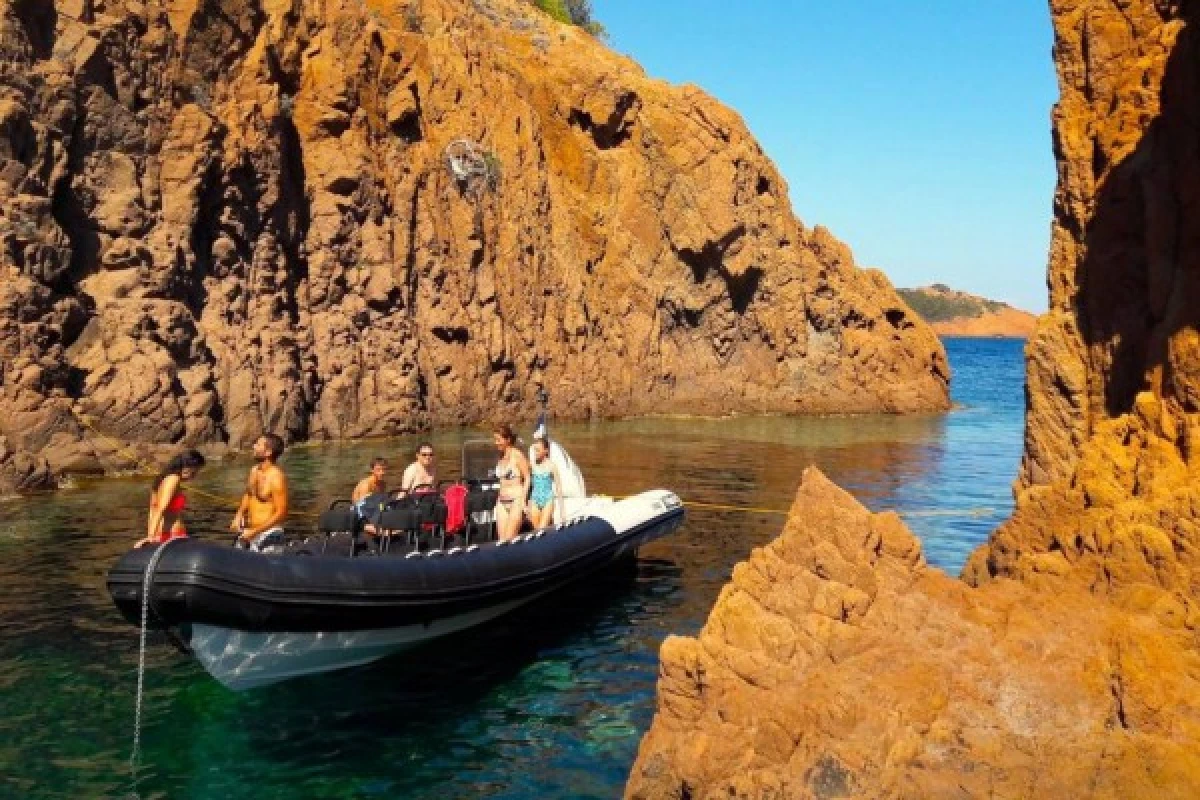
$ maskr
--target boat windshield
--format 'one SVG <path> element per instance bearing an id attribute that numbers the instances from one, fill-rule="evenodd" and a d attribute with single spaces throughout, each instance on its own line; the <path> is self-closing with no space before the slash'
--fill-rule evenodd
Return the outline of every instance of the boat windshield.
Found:
<path id="1" fill-rule="evenodd" d="M 473 481 L 484 482 L 494 480 L 494 470 L 498 458 L 495 445 L 491 439 L 474 439 L 465 441 L 462 446 L 462 480 L 469 482 Z"/>

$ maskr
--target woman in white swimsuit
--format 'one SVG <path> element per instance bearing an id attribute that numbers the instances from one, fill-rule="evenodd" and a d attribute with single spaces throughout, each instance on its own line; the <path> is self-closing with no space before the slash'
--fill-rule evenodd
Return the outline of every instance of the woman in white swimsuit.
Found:
<path id="1" fill-rule="evenodd" d="M 495 514 L 498 540 L 504 542 L 518 536 L 524 517 L 524 502 L 529 490 L 530 470 L 528 460 L 515 445 L 516 438 L 511 426 L 502 423 L 493 430 L 493 439 L 500 457 L 494 470 L 500 485 Z"/>

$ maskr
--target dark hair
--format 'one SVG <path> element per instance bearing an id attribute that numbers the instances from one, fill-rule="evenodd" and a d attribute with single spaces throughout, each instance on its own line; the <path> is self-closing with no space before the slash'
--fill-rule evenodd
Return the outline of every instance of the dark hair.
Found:
<path id="1" fill-rule="evenodd" d="M 380 457 L 375 457 L 371 462 L 371 468 L 378 466 L 387 466 L 387 459 Z"/>
<path id="2" fill-rule="evenodd" d="M 416 448 L 414 452 L 419 454 L 421 450 L 425 448 L 434 449 L 432 443 L 428 441 L 422 441 Z"/>
<path id="3" fill-rule="evenodd" d="M 516 442 L 516 436 L 511 426 L 506 423 L 499 423 L 493 429 L 493 433 L 500 436 L 512 444 Z"/>
<path id="4" fill-rule="evenodd" d="M 263 433 L 261 437 L 266 443 L 272 459 L 277 459 L 283 454 L 285 447 L 283 439 L 279 436 L 273 433 Z"/>
<path id="5" fill-rule="evenodd" d="M 181 475 L 183 470 L 187 468 L 195 470 L 203 467 L 206 462 L 202 454 L 194 449 L 189 449 L 178 454 L 171 459 L 156 478 L 153 485 L 153 490 L 157 491 L 167 476 L 172 475 Z"/>
<path id="6" fill-rule="evenodd" d="M 548 437 L 544 436 L 535 436 L 532 440 L 532 444 L 543 444 L 549 451 L 550 443 Z"/>

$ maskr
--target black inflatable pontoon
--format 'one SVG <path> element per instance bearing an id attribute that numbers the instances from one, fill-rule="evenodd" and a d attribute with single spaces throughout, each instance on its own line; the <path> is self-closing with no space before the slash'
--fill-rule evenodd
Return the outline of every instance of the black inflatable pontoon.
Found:
<path id="1" fill-rule="evenodd" d="M 634 552 L 640 546 L 677 528 L 683 520 L 682 502 L 670 491 L 656 490 L 618 501 L 592 498 L 578 504 L 566 522 L 509 542 L 412 551 L 406 547 L 353 557 L 305 548 L 270 555 L 197 540 L 181 539 L 156 548 L 140 548 L 124 555 L 108 574 L 108 588 L 118 608 L 133 624 L 141 623 L 147 566 L 162 547 L 150 577 L 149 606 L 151 626 L 168 629 L 220 681 L 234 690 L 259 686 L 298 676 L 367 663 L 407 647 L 487 621 Z"/>

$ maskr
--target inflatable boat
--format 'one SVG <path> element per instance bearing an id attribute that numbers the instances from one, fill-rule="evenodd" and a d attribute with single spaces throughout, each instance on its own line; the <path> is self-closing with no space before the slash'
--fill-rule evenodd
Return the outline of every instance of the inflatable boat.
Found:
<path id="1" fill-rule="evenodd" d="M 571 483 L 555 524 L 502 543 L 494 540 L 489 508 L 496 498 L 488 476 L 463 481 L 404 504 L 382 503 L 372 520 L 379 535 L 364 535 L 360 509 L 334 508 L 322 515 L 318 532 L 260 553 L 191 538 L 129 551 L 112 567 L 106 584 L 116 605 L 129 622 L 163 630 L 222 684 L 239 691 L 295 677 L 365 664 L 421 643 L 486 622 L 637 552 L 639 547 L 678 528 L 685 514 L 680 500 L 672 491 L 653 490 L 620 500 L 585 496 L 581 473 L 557 443 L 550 449 L 564 483 Z M 463 526 L 447 531 L 447 505 L 454 490 L 464 502 Z M 464 476 L 471 469 L 464 454 Z"/>

